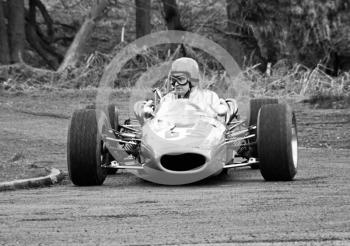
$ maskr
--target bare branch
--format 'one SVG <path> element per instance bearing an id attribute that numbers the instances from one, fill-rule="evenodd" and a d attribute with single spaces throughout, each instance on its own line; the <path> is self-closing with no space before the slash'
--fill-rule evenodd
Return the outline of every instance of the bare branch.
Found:
<path id="1" fill-rule="evenodd" d="M 31 0 L 29 1 L 33 1 L 33 3 L 40 11 L 45 21 L 47 28 L 47 35 L 50 41 L 51 40 L 53 39 L 53 33 L 54 35 L 53 28 L 53 21 L 49 14 L 48 13 L 46 8 L 40 0 Z"/>
<path id="2" fill-rule="evenodd" d="M 95 26 L 97 21 L 102 15 L 104 11 L 109 3 L 108 0 L 97 0 L 94 5 L 93 5 L 89 14 L 85 20 L 79 31 L 76 35 L 73 42 L 67 51 L 64 60 L 58 69 L 59 73 L 63 71 L 67 68 L 76 66 L 77 63 L 85 46 L 86 39 L 89 37 L 92 31 Z"/>

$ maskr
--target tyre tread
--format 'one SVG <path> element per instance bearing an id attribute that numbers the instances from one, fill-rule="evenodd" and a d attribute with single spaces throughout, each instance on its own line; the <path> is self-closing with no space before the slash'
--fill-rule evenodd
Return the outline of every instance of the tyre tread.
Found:
<path id="1" fill-rule="evenodd" d="M 293 179 L 296 173 L 296 169 L 293 164 L 291 151 L 292 153 L 291 141 L 292 135 L 291 131 L 292 125 L 292 119 L 294 115 L 289 106 L 285 104 L 272 104 L 262 106 L 258 116 L 258 121 L 257 123 L 258 127 L 257 131 L 258 153 L 261 173 L 265 180 L 270 181 L 289 181 Z"/>
<path id="2" fill-rule="evenodd" d="M 105 171 L 100 166 L 100 146 L 99 146 L 101 139 L 98 130 L 96 115 L 96 111 L 90 109 L 76 110 L 73 114 L 69 128 L 67 146 L 67 160 L 70 179 L 76 185 L 82 186 L 97 185 L 101 185 L 106 178 Z"/>

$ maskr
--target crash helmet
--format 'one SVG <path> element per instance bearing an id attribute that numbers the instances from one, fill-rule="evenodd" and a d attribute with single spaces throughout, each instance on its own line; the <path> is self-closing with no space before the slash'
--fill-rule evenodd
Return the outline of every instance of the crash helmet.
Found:
<path id="1" fill-rule="evenodd" d="M 198 64 L 194 59 L 186 57 L 181 57 L 183 58 L 176 59 L 172 64 L 169 75 L 169 79 L 170 78 L 178 76 L 180 77 L 182 76 L 186 77 L 189 82 L 191 87 L 198 86 L 199 84 L 200 77 L 199 68 Z"/>

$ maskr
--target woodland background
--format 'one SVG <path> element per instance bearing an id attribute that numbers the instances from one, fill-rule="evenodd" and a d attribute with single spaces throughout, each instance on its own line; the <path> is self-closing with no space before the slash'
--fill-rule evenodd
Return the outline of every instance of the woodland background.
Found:
<path id="1" fill-rule="evenodd" d="M 253 81 L 257 94 L 280 95 L 306 95 L 339 98 L 350 97 L 350 0 L 195 0 L 191 1 L 179 0 L 52 0 L 0 0 L 0 82 L 3 89 L 45 87 L 82 88 L 88 86 L 97 86 L 105 67 L 118 51 L 137 38 L 152 32 L 164 30 L 184 30 L 200 34 L 216 42 L 229 51 L 244 71 L 242 80 Z M 198 60 L 202 68 L 206 67 L 210 74 L 222 69 L 219 64 L 203 51 L 199 51 L 186 46 L 178 46 L 178 50 L 165 45 L 150 50 L 127 63 L 115 83 L 115 87 L 131 87 L 138 77 L 149 67 L 166 60 L 181 56 L 189 56 Z M 213 74 L 210 78 L 215 82 L 219 78 Z M 169 51 L 176 54 L 169 57 Z"/>

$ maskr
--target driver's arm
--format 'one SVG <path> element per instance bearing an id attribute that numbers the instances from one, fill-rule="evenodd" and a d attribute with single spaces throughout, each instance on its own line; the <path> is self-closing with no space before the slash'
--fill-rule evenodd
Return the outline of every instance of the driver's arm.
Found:
<path id="1" fill-rule="evenodd" d="M 219 115 L 217 116 L 222 116 L 226 115 L 226 114 L 228 110 L 228 106 L 224 99 L 218 97 L 218 96 L 215 92 L 211 91 L 211 101 L 209 105 L 211 106 L 212 110 L 216 112 Z"/>
<path id="2" fill-rule="evenodd" d="M 134 104 L 134 113 L 136 117 L 136 119 L 141 123 L 139 124 L 143 125 L 145 121 L 145 119 L 150 118 L 153 116 L 153 107 L 152 109 L 153 101 L 151 100 L 147 100 L 149 101 L 139 101 Z"/>

